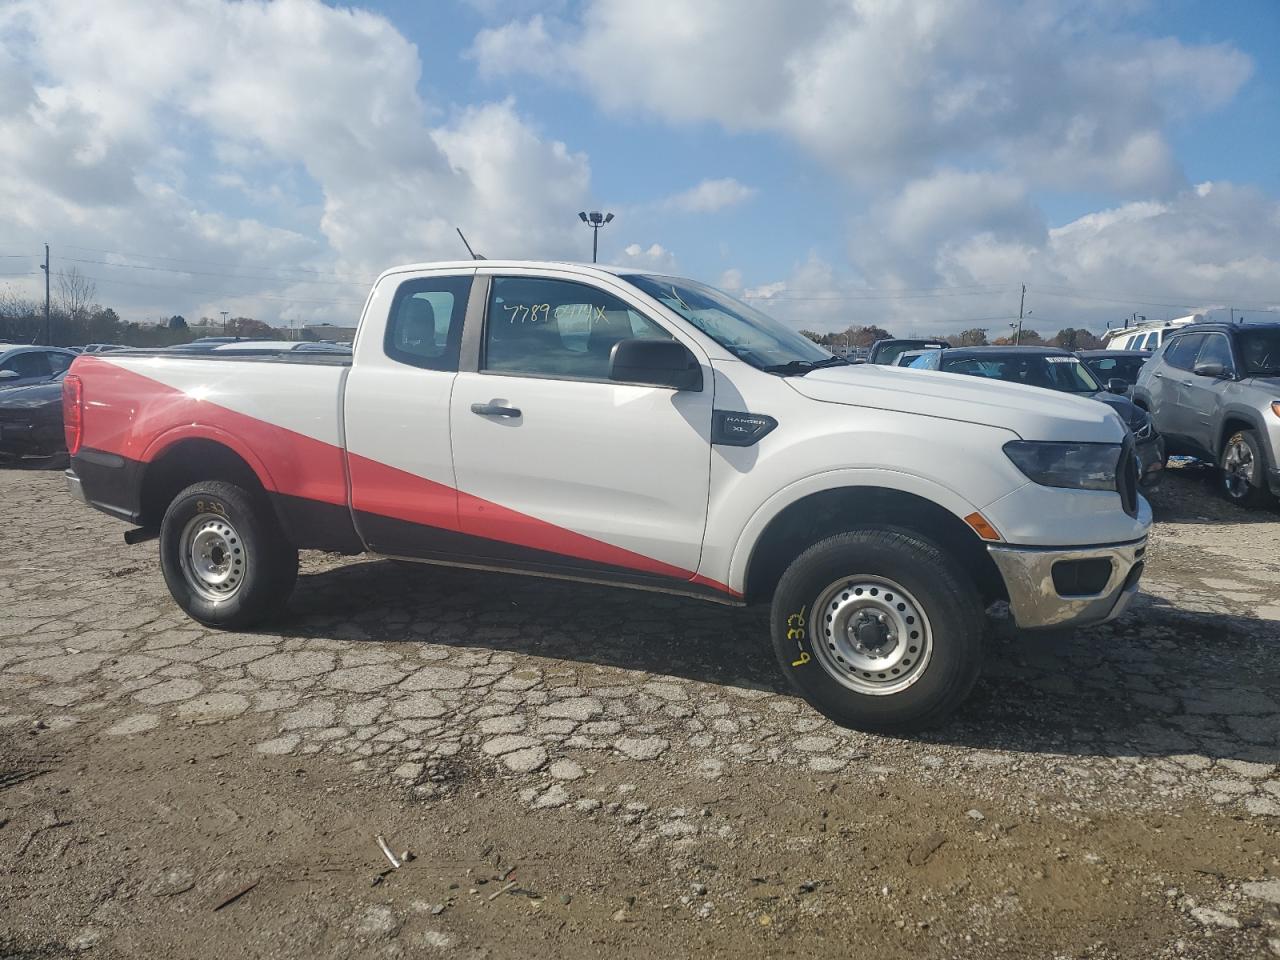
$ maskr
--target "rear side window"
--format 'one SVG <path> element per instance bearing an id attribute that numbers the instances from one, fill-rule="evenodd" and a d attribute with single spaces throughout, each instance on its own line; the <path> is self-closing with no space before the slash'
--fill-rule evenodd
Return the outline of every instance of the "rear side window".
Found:
<path id="1" fill-rule="evenodd" d="M 390 311 L 384 342 L 385 353 L 395 360 L 425 369 L 456 371 L 463 323 L 472 282 L 472 276 L 425 277 L 404 281 L 397 290 Z"/>
<path id="2" fill-rule="evenodd" d="M 1178 337 L 1172 340 L 1166 348 L 1163 355 L 1165 360 L 1169 365 L 1179 369 L 1189 370 L 1193 367 L 1195 358 L 1205 338 L 1204 334 L 1191 334 Z"/>
<path id="3" fill-rule="evenodd" d="M 634 338 L 671 338 L 665 330 L 614 295 L 586 284 L 545 278 L 495 277 L 492 282 L 486 323 L 484 368 L 489 371 L 561 379 L 608 380 L 611 349 L 619 340 Z"/>
<path id="4" fill-rule="evenodd" d="M 55 374 L 63 372 L 68 369 L 72 361 L 74 360 L 74 356 L 60 353 L 49 353 L 48 356 L 52 372 Z"/>

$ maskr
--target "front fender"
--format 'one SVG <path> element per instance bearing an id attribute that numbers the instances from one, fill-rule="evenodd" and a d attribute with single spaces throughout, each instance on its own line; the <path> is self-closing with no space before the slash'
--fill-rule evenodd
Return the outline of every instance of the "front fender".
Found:
<path id="1" fill-rule="evenodd" d="M 861 487 L 889 489 L 913 495 L 932 502 L 953 514 L 960 520 L 979 509 L 976 505 L 949 488 L 927 477 L 901 471 L 877 468 L 844 468 L 817 473 L 793 482 L 776 492 L 756 508 L 739 535 L 731 554 L 727 584 L 738 593 L 745 592 L 747 572 L 754 548 L 771 521 L 789 506 L 808 496 L 830 490 Z"/>

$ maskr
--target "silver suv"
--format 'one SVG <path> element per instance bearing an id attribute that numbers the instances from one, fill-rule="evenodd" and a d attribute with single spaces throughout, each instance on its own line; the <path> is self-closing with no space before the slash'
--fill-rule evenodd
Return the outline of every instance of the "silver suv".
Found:
<path id="1" fill-rule="evenodd" d="M 1164 436 L 1169 454 L 1194 456 L 1221 466 L 1221 488 L 1227 499 L 1242 505 L 1258 505 L 1280 494 L 1280 359 L 1280 323 L 1260 324 L 1197 323 L 1180 329 L 1144 367 L 1133 390 L 1133 401 L 1151 413 L 1158 431 Z"/>

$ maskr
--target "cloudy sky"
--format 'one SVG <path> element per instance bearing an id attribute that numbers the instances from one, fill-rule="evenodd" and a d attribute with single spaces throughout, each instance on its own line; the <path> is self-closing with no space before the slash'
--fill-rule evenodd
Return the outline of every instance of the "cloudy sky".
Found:
<path id="1" fill-rule="evenodd" d="M 796 324 L 824 330 L 873 321 L 901 334 L 1007 324 L 1025 282 L 1031 325 L 1046 331 L 1197 310 L 1280 311 L 1280 10 L 1275 0 L 1060 0 L 552 0 L 390 0 L 346 7 L 311 0 L 3 0 L 0 4 L 0 288 L 34 295 L 41 288 L 36 255 L 50 242 L 55 271 L 73 266 L 96 281 L 99 300 L 131 320 L 229 311 L 285 325 L 357 316 L 368 280 L 391 263 L 458 257 L 457 225 L 489 257 L 589 259 L 591 235 L 575 214 L 594 207 L 617 214 L 601 234 L 601 260 L 673 271 L 713 282 Z"/>

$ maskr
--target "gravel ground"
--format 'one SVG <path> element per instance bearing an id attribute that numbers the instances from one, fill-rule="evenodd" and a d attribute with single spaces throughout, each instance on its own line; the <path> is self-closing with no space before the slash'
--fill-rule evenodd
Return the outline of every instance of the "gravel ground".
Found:
<path id="1" fill-rule="evenodd" d="M 125 547 L 120 524 L 70 501 L 57 471 L 0 470 L 0 880 L 0 956 L 490 957 L 651 955 L 985 957 L 1254 957 L 1280 953 L 1280 525 L 1277 512 L 1244 513 L 1213 499 L 1204 470 L 1173 469 L 1153 499 L 1157 519 L 1140 600 L 1122 621 L 1069 634 L 1022 636 L 994 618 L 983 681 L 953 724 L 915 740 L 872 736 L 836 728 L 786 691 L 769 650 L 764 612 L 551 581 L 307 554 L 289 616 L 268 631 L 212 632 L 184 618 L 166 595 L 153 544 Z M 393 870 L 376 837 L 402 860 Z"/>

